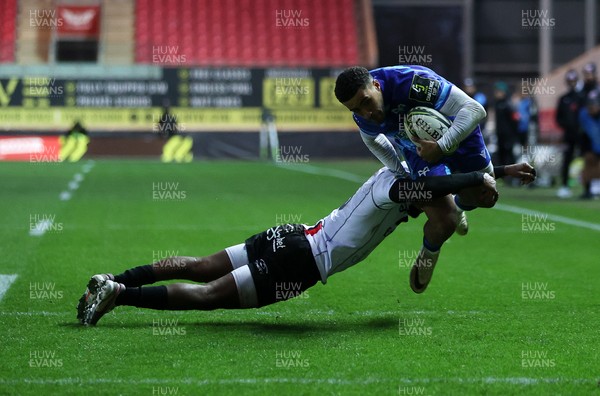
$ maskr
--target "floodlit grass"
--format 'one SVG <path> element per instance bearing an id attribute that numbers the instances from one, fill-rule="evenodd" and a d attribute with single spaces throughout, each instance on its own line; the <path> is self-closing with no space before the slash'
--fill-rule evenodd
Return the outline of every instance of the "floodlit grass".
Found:
<path id="1" fill-rule="evenodd" d="M 417 395 L 597 394 L 600 377 L 599 320 L 600 231 L 555 220 L 552 214 L 598 225 L 600 221 L 600 202 L 558 201 L 550 190 L 501 188 L 501 204 L 540 211 L 537 215 L 525 215 L 498 209 L 471 212 L 469 236 L 454 236 L 444 247 L 432 283 L 423 295 L 413 294 L 407 282 L 411 261 L 421 244 L 424 216 L 403 225 L 361 264 L 331 278 L 326 286 L 318 284 L 303 297 L 256 310 L 201 312 L 167 312 L 121 307 L 104 317 L 96 327 L 80 327 L 75 318 L 75 306 L 91 274 L 121 271 L 168 254 L 203 256 L 240 242 L 284 219 L 311 224 L 344 202 L 360 184 L 331 176 L 309 174 L 268 164 L 247 162 L 197 162 L 175 166 L 143 161 L 98 161 L 73 164 L 0 163 L 2 222 L 0 226 L 0 275 L 18 274 L 0 302 L 1 357 L 0 362 L 0 394 L 33 395 L 57 394 L 142 395 L 256 394 Z M 379 167 L 374 161 L 317 163 L 311 161 L 310 167 L 342 170 L 366 179 Z M 42 236 L 30 236 L 30 229 L 44 219 L 53 224 Z M 71 199 L 59 200 L 60 193 L 71 191 Z M 69 188 L 77 173 L 83 176 L 79 182 Z"/>

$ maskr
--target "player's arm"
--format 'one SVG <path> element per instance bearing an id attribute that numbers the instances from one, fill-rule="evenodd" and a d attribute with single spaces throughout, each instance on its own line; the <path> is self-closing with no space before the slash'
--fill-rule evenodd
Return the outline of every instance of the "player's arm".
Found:
<path id="1" fill-rule="evenodd" d="M 437 198 L 450 194 L 457 194 L 461 189 L 482 186 L 482 195 L 483 207 L 493 207 L 498 197 L 495 180 L 489 174 L 482 172 L 472 172 L 467 173 L 456 174 L 441 176 L 432 176 L 420 178 L 418 180 L 404 179 L 396 179 L 389 191 L 389 198 L 394 202 L 401 203 L 409 201 L 412 202 L 428 202 Z"/>
<path id="2" fill-rule="evenodd" d="M 452 147 L 457 145 L 469 135 L 486 116 L 487 114 L 483 106 L 469 96 L 458 87 L 452 86 L 448 97 L 444 104 L 439 111 L 446 116 L 456 116 L 447 132 L 437 143 L 444 154 L 448 153 Z"/>
<path id="3" fill-rule="evenodd" d="M 495 181 L 489 174 L 481 172 L 471 172 L 449 175 L 424 177 L 417 180 L 405 179 L 397 179 L 392 185 L 389 192 L 389 198 L 394 202 L 400 203 L 409 200 L 415 202 L 419 202 L 419 198 L 423 201 L 431 200 L 449 194 L 457 194 L 461 189 L 482 186 L 481 199 L 485 204 L 479 206 L 486 207 L 492 207 L 498 199 L 498 193 L 495 187 Z M 528 184 L 534 181 L 536 176 L 536 171 L 532 166 L 525 162 L 521 163 L 494 167 L 494 172 L 496 179 L 508 176 L 514 177 L 520 179 L 522 184 Z M 415 194 L 417 192 L 422 194 Z"/>
<path id="4" fill-rule="evenodd" d="M 496 179 L 499 179 L 508 176 L 513 177 L 520 180 L 522 186 L 530 183 L 534 181 L 536 177 L 536 172 L 534 168 L 526 162 L 501 166 L 494 166 L 494 175 Z"/>
<path id="5" fill-rule="evenodd" d="M 398 156 L 398 154 L 392 144 L 385 135 L 381 134 L 374 136 L 364 133 L 361 129 L 360 134 L 363 141 L 370 151 L 379 159 L 382 164 L 395 173 L 404 177 L 409 176 L 402 165 L 402 161 Z"/>

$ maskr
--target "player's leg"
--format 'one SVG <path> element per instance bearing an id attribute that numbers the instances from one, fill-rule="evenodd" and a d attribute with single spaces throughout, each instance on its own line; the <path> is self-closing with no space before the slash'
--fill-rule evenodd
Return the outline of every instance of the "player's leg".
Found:
<path id="1" fill-rule="evenodd" d="M 251 272 L 248 266 L 249 263 L 245 245 L 241 244 L 226 249 L 225 257 L 218 255 L 227 261 L 233 270 L 221 277 L 206 284 L 202 285 L 179 283 L 162 286 L 128 286 L 113 280 L 108 279 L 103 282 L 96 296 L 85 301 L 78 317 L 83 324 L 96 324 L 101 317 L 116 307 L 122 305 L 161 310 L 202 310 L 246 308 L 251 308 L 259 306 L 256 290 Z"/>
<path id="2" fill-rule="evenodd" d="M 573 160 L 575 148 L 575 142 L 571 141 L 566 143 L 566 147 L 563 153 L 563 159 L 561 165 L 561 172 L 562 184 L 561 188 L 557 192 L 557 196 L 560 198 L 570 198 L 572 195 L 571 191 L 569 187 L 569 171 L 570 165 Z"/>
<path id="3" fill-rule="evenodd" d="M 93 276 L 88 283 L 86 291 L 81 297 L 77 306 L 77 318 L 82 322 L 87 307 L 98 298 L 100 291 L 107 281 L 112 281 L 125 287 L 138 288 L 143 285 L 148 285 L 159 281 L 175 279 L 182 279 L 200 282 L 205 282 L 217 279 L 229 273 L 233 270 L 248 264 L 244 243 L 227 248 L 212 255 L 204 257 L 173 257 L 159 261 L 153 264 L 145 265 L 129 269 L 122 273 L 115 276 L 111 274 L 98 274 Z"/>
<path id="4" fill-rule="evenodd" d="M 198 282 L 207 282 L 220 278 L 234 269 L 232 264 L 233 260 L 241 261 L 240 257 L 230 257 L 238 251 L 241 244 L 226 249 L 205 257 L 170 257 L 148 265 L 144 265 L 129 269 L 118 275 L 107 274 L 96 274 L 89 280 L 86 290 L 80 299 L 77 308 L 77 319 L 82 320 L 84 308 L 89 300 L 94 301 L 106 281 L 114 281 L 127 287 L 137 287 L 165 280 L 180 279 L 190 280 Z"/>
<path id="5" fill-rule="evenodd" d="M 223 277 L 204 285 L 196 285 L 184 283 L 179 283 L 167 285 L 168 304 L 166 309 L 173 310 L 212 310 L 221 308 L 226 309 L 231 309 L 240 308 L 240 304 L 238 292 L 235 281 L 232 274 L 228 274 Z"/>
<path id="6" fill-rule="evenodd" d="M 248 308 L 257 306 L 256 292 L 251 277 L 242 285 L 244 292 L 238 289 L 239 286 L 236 281 L 236 272 L 243 272 L 243 269 L 239 268 L 234 271 L 218 279 L 203 285 L 182 283 L 178 283 L 162 286 L 126 287 L 122 284 L 109 280 L 105 282 L 96 300 L 88 306 L 84 313 L 82 323 L 95 325 L 101 317 L 118 306 L 133 306 L 139 308 L 143 308 L 159 310 L 204 310 Z M 254 297 L 250 296 L 253 290 Z"/>
<path id="7" fill-rule="evenodd" d="M 586 167 L 588 170 L 591 165 L 592 156 L 592 144 L 590 139 L 586 132 L 580 135 L 580 151 L 584 159 L 584 169 L 582 172 L 582 180 L 584 191 L 581 198 L 586 199 L 591 198 L 591 181 L 586 180 L 587 174 Z"/>
<path id="8" fill-rule="evenodd" d="M 247 300 L 248 294 L 256 294 L 248 266 L 248 261 L 245 255 L 245 246 L 241 244 L 200 259 L 191 257 L 187 261 L 187 270 L 172 272 L 164 269 L 171 267 L 157 266 L 153 265 L 157 281 L 171 279 L 186 279 L 204 283 L 208 276 L 214 276 L 224 269 L 226 272 L 204 285 L 184 283 L 177 283 L 155 287 L 126 287 L 121 299 L 116 298 L 115 305 L 129 305 L 143 308 L 177 310 L 195 309 L 200 310 L 211 310 L 221 308 L 233 309 L 242 307 L 238 287 L 244 291 L 242 296 Z M 246 300 L 243 307 L 249 307 Z M 151 297 L 155 291 L 157 298 Z M 256 306 L 255 302 L 249 306 Z M 119 282 L 117 276 L 115 281 Z"/>
<path id="9" fill-rule="evenodd" d="M 111 280 L 123 284 L 128 287 L 136 287 L 144 285 L 152 284 L 158 281 L 166 280 L 179 279 L 190 280 L 198 282 L 206 282 L 217 279 L 233 270 L 232 263 L 232 259 L 229 254 L 231 247 L 213 254 L 203 257 L 188 257 L 182 256 L 170 257 L 151 264 L 136 267 L 129 269 L 118 275 L 113 275 L 109 273 L 94 275 L 88 283 L 87 289 L 80 301 L 80 305 L 87 298 L 94 297 L 102 286 L 106 280 Z"/>
<path id="10" fill-rule="evenodd" d="M 208 282 L 219 278 L 228 273 L 233 269 L 229 255 L 226 249 L 208 256 L 199 257 L 175 256 L 160 260 L 152 264 L 135 267 L 113 277 L 115 281 L 132 287 L 150 284 L 160 281 L 166 280 L 181 279 L 199 282 Z"/>
<path id="11" fill-rule="evenodd" d="M 592 180 L 600 178 L 600 156 L 592 151 L 588 151 L 588 152 L 584 154 L 584 167 L 581 174 L 582 182 L 585 188 L 584 194 L 582 196 L 583 199 L 588 199 L 593 198 L 591 191 L 591 184 Z"/>
<path id="12" fill-rule="evenodd" d="M 454 233 L 458 223 L 457 209 L 450 195 L 438 199 L 426 204 L 416 205 L 426 213 L 428 219 L 424 226 L 423 244 L 411 269 L 410 282 L 411 289 L 416 293 L 422 293 L 427 287 L 438 259 L 441 247 L 446 240 Z M 444 163 L 430 164 L 411 151 L 405 150 L 403 152 L 412 175 L 417 181 L 419 177 L 432 176 L 441 176 L 450 174 L 450 170 Z"/>
<path id="13" fill-rule="evenodd" d="M 431 280 L 435 266 L 438 260 L 441 248 L 444 242 L 450 238 L 456 228 L 458 221 L 458 214 L 452 196 L 448 195 L 437 199 L 426 205 L 419 206 L 426 214 L 428 218 L 424 225 L 423 230 L 424 235 L 423 244 L 412 267 L 410 275 L 410 285 L 412 290 L 416 293 L 423 293 Z"/>
<path id="14" fill-rule="evenodd" d="M 163 310 L 211 310 L 216 309 L 255 308 L 292 298 L 317 283 L 320 278 L 320 273 L 315 263 L 312 251 L 304 233 L 304 226 L 295 225 L 278 231 L 278 238 L 285 240 L 285 244 L 273 251 L 270 230 L 256 235 L 248 239 L 245 244 L 234 246 L 226 249 L 233 271 L 204 285 L 176 284 L 161 286 L 129 287 L 111 280 L 105 281 L 95 300 L 86 302 L 82 320 L 83 324 L 94 324 L 105 314 L 117 306 L 124 305 Z M 297 286 L 297 289 L 280 293 L 281 286 Z"/>

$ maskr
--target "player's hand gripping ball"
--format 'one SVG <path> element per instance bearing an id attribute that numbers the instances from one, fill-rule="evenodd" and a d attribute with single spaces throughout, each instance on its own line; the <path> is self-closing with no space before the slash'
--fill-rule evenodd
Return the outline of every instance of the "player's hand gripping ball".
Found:
<path id="1" fill-rule="evenodd" d="M 419 140 L 436 141 L 442 138 L 451 126 L 451 121 L 442 114 L 434 109 L 422 106 L 418 106 L 411 109 L 404 117 L 404 128 L 409 138 L 417 147 L 421 147 Z M 458 144 L 445 154 L 452 154 L 458 148 Z"/>

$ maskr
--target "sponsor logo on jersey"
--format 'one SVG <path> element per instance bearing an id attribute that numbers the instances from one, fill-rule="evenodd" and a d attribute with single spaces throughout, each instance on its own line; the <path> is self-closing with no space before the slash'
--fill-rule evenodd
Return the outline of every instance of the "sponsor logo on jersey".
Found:
<path id="1" fill-rule="evenodd" d="M 438 98 L 439 94 L 440 82 L 434 79 L 422 77 L 415 74 L 411 83 L 411 88 L 409 92 L 409 99 L 419 102 L 428 103 L 434 105 Z"/>

